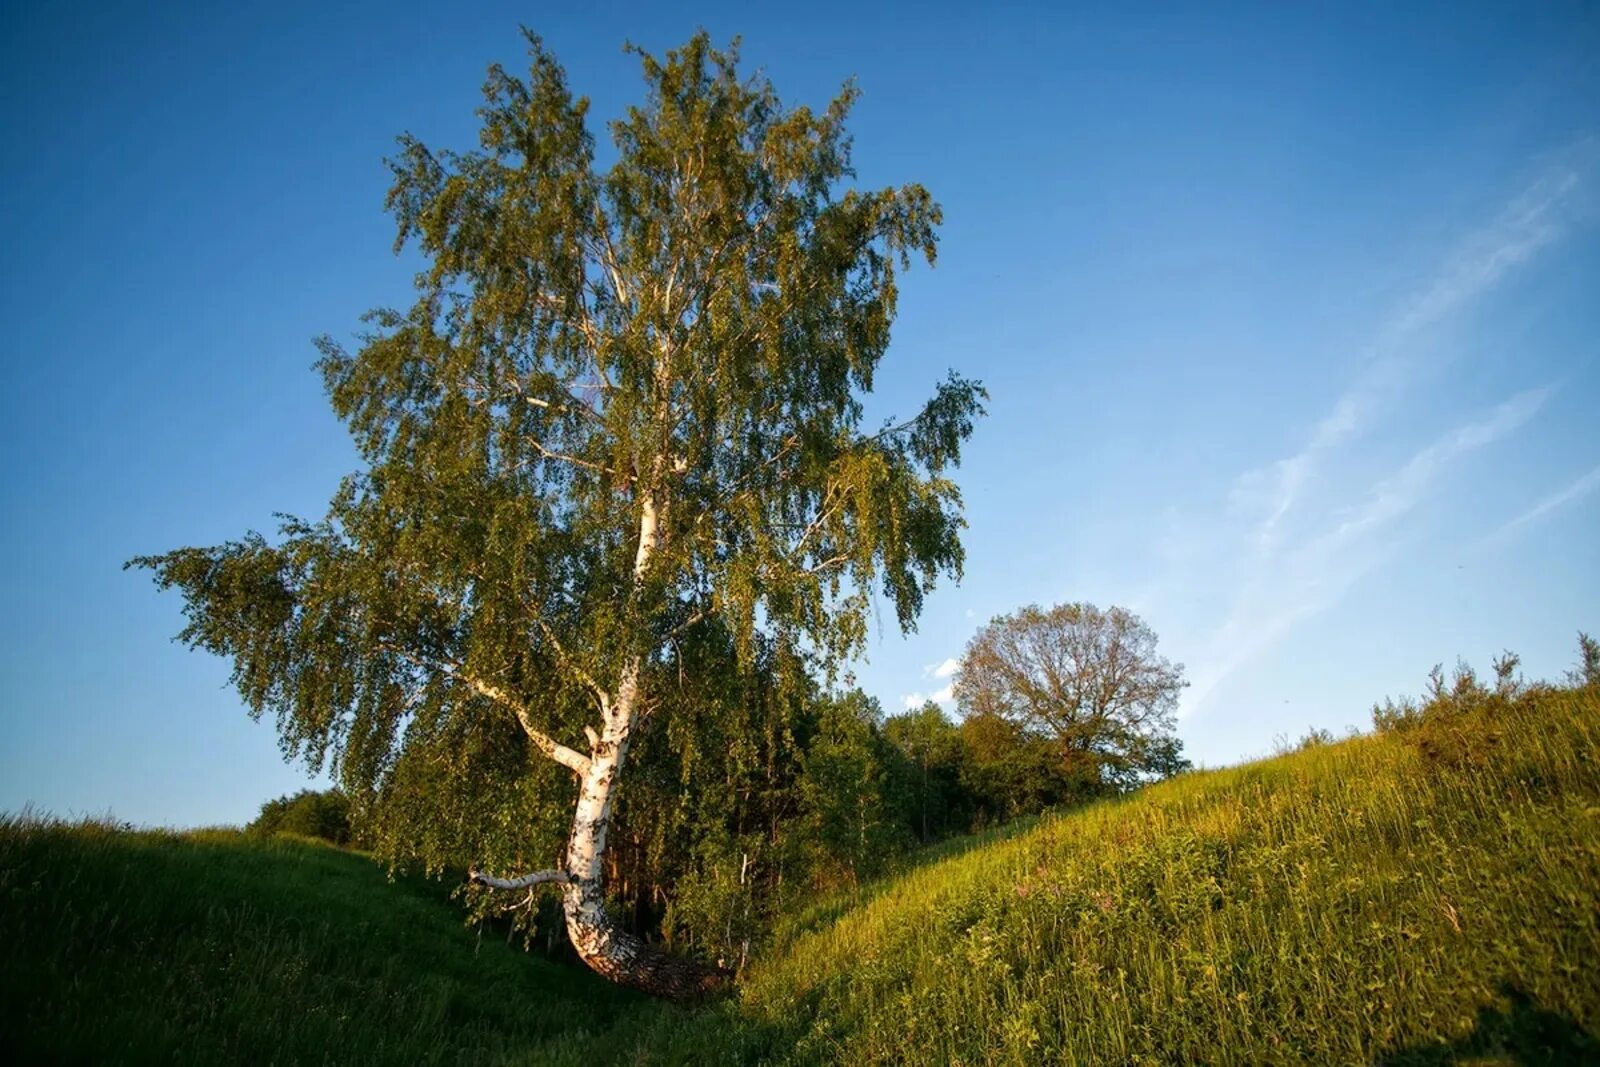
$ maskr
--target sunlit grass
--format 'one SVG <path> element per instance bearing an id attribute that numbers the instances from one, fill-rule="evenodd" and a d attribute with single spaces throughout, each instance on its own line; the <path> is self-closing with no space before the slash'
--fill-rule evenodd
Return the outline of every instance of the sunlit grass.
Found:
<path id="1" fill-rule="evenodd" d="M 1452 1062 L 1456 1053 L 1489 1062 L 1577 1062 L 1600 1051 L 1600 912 L 1600 699 L 1571 692 L 1544 694 L 1462 723 L 1487 741 L 1460 760 L 1431 759 L 1403 736 L 1364 737 L 1234 769 L 1193 774 L 1127 798 L 1045 821 L 1031 832 L 910 872 L 837 921 L 798 938 L 787 951 L 757 966 L 719 1029 L 743 1056 L 816 1063 L 1283 1063 Z"/>

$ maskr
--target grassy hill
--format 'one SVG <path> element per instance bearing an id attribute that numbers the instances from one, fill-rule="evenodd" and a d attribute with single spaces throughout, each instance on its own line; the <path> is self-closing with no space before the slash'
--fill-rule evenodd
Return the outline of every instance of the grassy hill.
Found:
<path id="1" fill-rule="evenodd" d="M 1492 1062 L 1571 1062 L 1599 1058 L 1600 995 L 1600 697 L 1593 692 L 1543 692 L 1518 701 L 1491 700 L 1408 729 L 1331 744 L 1236 769 L 1189 775 L 1121 800 L 1046 821 L 1030 833 L 911 873 L 841 919 L 801 938 L 750 976 L 739 1012 L 801 1061 L 959 1063 L 1439 1063 L 1476 1055 Z"/>
<path id="2" fill-rule="evenodd" d="M 236 831 L 129 832 L 93 822 L 69 826 L 12 819 L 0 826 L 0 1062 L 382 1064 L 534 1062 L 611 1063 L 633 1039 L 641 1020 L 666 1009 L 587 973 L 517 949 L 491 933 L 478 937 L 439 883 L 408 878 L 392 883 L 371 859 L 310 841 L 250 837 Z"/>
<path id="3" fill-rule="evenodd" d="M 1600 1063 L 1600 709 L 1593 691 L 1543 691 L 1518 700 L 1487 699 L 1384 734 L 1327 744 L 1245 767 L 1196 774 L 985 841 L 951 844 L 919 868 L 794 917 L 793 934 L 755 966 L 737 997 L 694 1013 L 646 1002 L 487 936 L 479 943 L 434 883 L 388 883 L 369 860 L 312 845 L 207 833 L 178 836 L 8 824 L 0 833 L 0 948 L 6 955 L 0 1049 L 15 1059 L 160 1059 L 181 1048 L 189 1059 L 296 1062 L 1055 1063 Z"/>

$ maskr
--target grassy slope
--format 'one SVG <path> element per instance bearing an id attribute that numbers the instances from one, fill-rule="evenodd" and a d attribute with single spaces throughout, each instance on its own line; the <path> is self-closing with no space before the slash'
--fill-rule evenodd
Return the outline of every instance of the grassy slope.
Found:
<path id="1" fill-rule="evenodd" d="M 640 1021 L 663 1009 L 582 971 L 516 950 L 492 934 L 478 941 L 438 884 L 411 879 L 389 884 L 380 867 L 363 857 L 305 841 L 253 839 L 234 832 L 128 833 L 90 824 L 71 827 L 11 822 L 0 829 L 0 1062 L 406 1063 L 611 1062 L 616 1043 L 635 1034 Z"/>
<path id="2" fill-rule="evenodd" d="M 1190 775 L 1121 800 L 1046 821 L 1029 834 L 914 871 L 835 923 L 801 937 L 753 973 L 736 1008 L 752 1052 L 797 1062 L 1034 1063 L 1454 1062 L 1457 1055 L 1492 1062 L 1590 1062 L 1600 1056 L 1600 866 L 1600 698 L 1565 691 L 1465 721 L 1460 735 L 1474 742 L 1469 758 L 1427 758 L 1414 742 L 1392 735 L 1355 739 L 1240 768 Z"/>
<path id="3" fill-rule="evenodd" d="M 0 826 L 0 1060 L 80 1059 L 251 1062 L 1093 1063 L 1456 1062 L 1584 1062 L 1600 1054 L 1600 865 L 1600 698 L 1562 692 L 1467 725 L 1464 736 L 1497 738 L 1467 759 L 1431 759 L 1402 736 L 1364 737 L 1241 768 L 1202 773 L 981 842 L 955 842 L 917 870 L 795 917 L 792 937 L 751 973 L 739 998 L 694 1015 L 643 1001 L 572 969 L 473 936 L 434 883 L 388 884 L 368 860 L 317 846 L 220 834 L 125 834 L 101 830 Z"/>

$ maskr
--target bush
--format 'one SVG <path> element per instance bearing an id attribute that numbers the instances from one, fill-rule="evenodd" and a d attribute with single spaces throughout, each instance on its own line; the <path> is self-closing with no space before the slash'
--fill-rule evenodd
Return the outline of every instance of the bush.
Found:
<path id="1" fill-rule="evenodd" d="M 264 803 L 258 816 L 247 828 L 249 832 L 261 835 L 284 833 L 324 840 L 340 846 L 349 844 L 352 838 L 349 799 L 342 791 L 335 789 L 320 791 L 305 789 L 291 796 L 284 796 Z"/>
<path id="2" fill-rule="evenodd" d="M 1373 709 L 1374 725 L 1380 733 L 1398 733 L 1411 743 L 1429 764 L 1454 768 L 1485 765 L 1501 742 L 1502 732 L 1497 721 L 1542 688 L 1523 684 L 1515 675 L 1521 659 L 1509 650 L 1494 660 L 1495 683 L 1492 688 L 1484 684 L 1469 665 L 1460 661 L 1447 682 L 1442 666 L 1436 665 L 1429 674 L 1428 693 L 1421 702 L 1406 697 L 1397 702 L 1389 698 Z"/>
<path id="3" fill-rule="evenodd" d="M 1324 728 L 1312 727 L 1298 741 L 1291 740 L 1287 734 L 1280 734 L 1275 737 L 1273 745 L 1274 754 L 1281 756 L 1326 746 L 1335 743 L 1336 739 L 1332 731 Z"/>
<path id="4" fill-rule="evenodd" d="M 1586 633 L 1580 632 L 1578 636 L 1580 652 L 1580 661 L 1577 667 L 1568 673 L 1567 680 L 1572 687 L 1582 689 L 1600 689 L 1600 642 Z"/>

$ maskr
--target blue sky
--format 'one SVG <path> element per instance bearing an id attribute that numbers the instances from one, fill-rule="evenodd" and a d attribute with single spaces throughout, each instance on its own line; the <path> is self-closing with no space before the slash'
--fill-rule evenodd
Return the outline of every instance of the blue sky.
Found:
<path id="1" fill-rule="evenodd" d="M 1042 6 L 974 14 L 967 7 L 801 4 L 762 14 L 735 4 L 677 13 L 664 5 L 335 5 L 13 6 L 1 31 L 5 261 L 0 524 L 0 804 L 182 825 L 240 821 L 305 778 L 225 687 L 226 665 L 171 643 L 181 604 L 119 566 L 128 556 L 270 528 L 274 511 L 316 515 L 356 458 L 310 370 L 314 334 L 350 335 L 365 308 L 406 302 L 412 262 L 392 255 L 382 159 L 406 129 L 433 145 L 469 147 L 484 66 L 520 62 L 519 22 L 542 32 L 602 119 L 637 99 L 638 70 L 621 43 L 668 48 L 702 24 L 768 72 L 787 101 L 821 104 L 851 75 L 865 92 L 852 122 L 862 183 L 925 183 L 946 209 L 939 267 L 909 276 L 872 413 L 910 410 L 950 366 L 985 380 L 993 399 L 961 472 L 970 521 L 966 578 L 931 597 L 916 636 L 900 639 L 888 611 L 858 681 L 891 709 L 948 685 L 941 668 L 988 617 L 1029 602 L 1118 602 L 1142 613 L 1192 679 L 1179 728 L 1192 757 L 1211 766 L 1269 752 L 1275 735 L 1364 723 L 1373 700 L 1417 688 L 1431 664 L 1518 650 L 1530 675 L 1552 676 L 1572 663 L 1577 629 L 1600 630 L 1600 77 L 1600 13 L 1593 4 L 1475 4 L 1234 7 Z"/>

